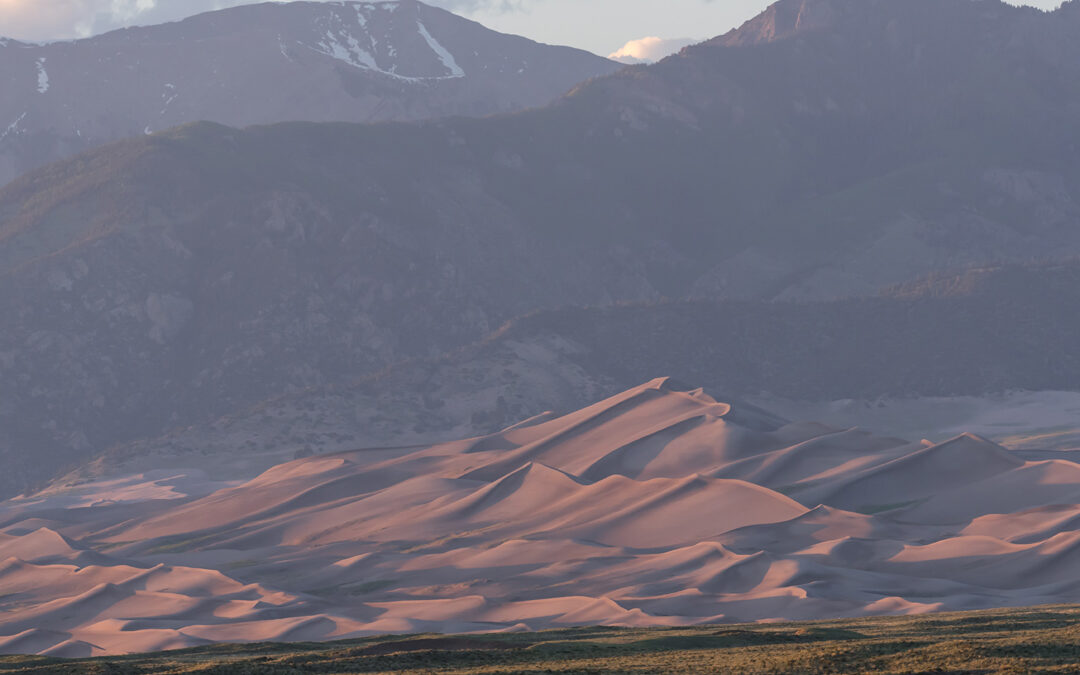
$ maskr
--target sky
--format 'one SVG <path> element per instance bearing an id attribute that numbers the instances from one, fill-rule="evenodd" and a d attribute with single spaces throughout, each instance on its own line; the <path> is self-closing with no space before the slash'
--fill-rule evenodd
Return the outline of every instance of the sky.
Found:
<path id="1" fill-rule="evenodd" d="M 726 32 L 764 9 L 772 0 L 426 0 L 431 4 L 438 5 L 469 17 L 499 31 L 523 35 L 542 42 L 571 45 L 608 56 L 626 45 L 625 55 L 631 59 L 638 55 L 653 58 L 667 50 L 674 51 L 691 40 L 698 41 Z M 201 12 L 241 4 L 249 4 L 253 0 L 0 0 L 0 36 L 26 40 L 41 41 L 86 36 L 126 25 L 158 23 L 178 19 Z M 1051 9 L 1060 4 L 1060 0 L 1024 0 L 1025 4 Z"/>

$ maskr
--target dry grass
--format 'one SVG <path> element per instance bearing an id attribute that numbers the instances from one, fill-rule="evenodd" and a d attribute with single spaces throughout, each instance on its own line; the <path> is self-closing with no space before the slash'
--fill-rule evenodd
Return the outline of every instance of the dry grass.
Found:
<path id="1" fill-rule="evenodd" d="M 538 633 L 473 636 L 392 636 L 323 644 L 290 644 L 226 645 L 158 654 L 66 661 L 36 657 L 0 657 L 0 673 L 74 674 L 249 674 L 270 675 L 308 673 L 648 673 L 713 672 L 736 673 L 1044 673 L 1080 671 L 1080 607 L 1047 607 L 909 617 L 892 617 L 791 624 L 699 627 L 684 629 L 575 628 Z"/>

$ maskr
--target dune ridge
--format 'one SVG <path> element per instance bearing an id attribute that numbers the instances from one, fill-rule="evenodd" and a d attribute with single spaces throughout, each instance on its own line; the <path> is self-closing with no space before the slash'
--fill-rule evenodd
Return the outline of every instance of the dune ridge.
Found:
<path id="1" fill-rule="evenodd" d="M 970 433 L 939 444 L 878 437 L 864 430 L 788 422 L 755 409 L 744 410 L 669 379 L 655 380 L 566 416 L 543 415 L 484 438 L 390 452 L 347 452 L 286 462 L 244 482 L 198 486 L 152 474 L 51 489 L 0 504 L 0 653 L 30 653 L 69 657 L 171 649 L 217 642 L 326 640 L 383 633 L 533 630 L 569 625 L 658 626 L 928 612 L 1080 600 L 1080 465 L 1069 452 L 1009 451 Z M 124 499 L 107 498 L 120 485 Z"/>

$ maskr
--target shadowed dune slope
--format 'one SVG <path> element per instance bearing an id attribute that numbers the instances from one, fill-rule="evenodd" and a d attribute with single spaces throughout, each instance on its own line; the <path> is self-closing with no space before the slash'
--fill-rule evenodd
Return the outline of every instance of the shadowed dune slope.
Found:
<path id="1" fill-rule="evenodd" d="M 73 657 L 189 647 L 224 641 L 316 641 L 385 633 L 532 630 L 571 625 L 672 626 L 725 622 L 915 613 L 1080 600 L 1080 537 L 1080 467 L 1067 452 L 1010 451 L 972 434 L 937 444 L 876 437 L 864 431 L 790 422 L 751 407 L 719 402 L 701 390 L 662 377 L 565 416 L 544 415 L 487 437 L 412 449 L 346 452 L 291 461 L 242 482 L 197 484 L 142 474 L 19 498 L 0 504 L 0 651 Z M 124 501 L 104 499 L 121 484 Z"/>

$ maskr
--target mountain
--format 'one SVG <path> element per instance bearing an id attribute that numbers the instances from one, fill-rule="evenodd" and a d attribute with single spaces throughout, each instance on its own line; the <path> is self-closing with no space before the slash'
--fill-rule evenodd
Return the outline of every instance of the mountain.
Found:
<path id="1" fill-rule="evenodd" d="M 915 443 L 806 423 L 790 424 L 762 410 L 719 401 L 702 391 L 661 377 L 564 416 L 530 420 L 489 436 L 427 447 L 351 451 L 283 463 L 247 480 L 222 483 L 213 464 L 66 486 L 0 504 L 0 652 L 72 657 L 189 647 L 215 642 L 315 641 L 385 633 L 527 630 L 583 625 L 662 626 L 925 612 L 1077 601 L 1079 463 L 1059 453 L 1015 453 L 968 434 L 939 444 Z"/>
<path id="2" fill-rule="evenodd" d="M 6 94 L 0 102 L 0 185 L 42 164 L 94 146 L 203 119 L 239 127 L 283 121 L 352 121 L 410 120 L 455 115 L 480 116 L 543 105 L 585 80 L 613 72 L 619 65 L 580 50 L 543 45 L 518 37 L 495 33 L 476 23 L 413 0 L 393 2 L 326 2 L 262 3 L 202 14 L 176 23 L 126 29 L 86 39 L 43 44 L 0 41 L 0 81 Z"/>
<path id="3" fill-rule="evenodd" d="M 723 301 L 662 302 L 610 307 L 541 311 L 513 320 L 480 342 L 440 357 L 410 360 L 350 383 L 320 387 L 270 399 L 207 424 L 178 429 L 156 438 L 120 445 L 73 474 L 106 476 L 165 466 L 186 466 L 196 456 L 230 458 L 237 466 L 266 466 L 298 455 L 338 451 L 360 446 L 411 445 L 483 434 L 548 411 L 571 411 L 664 371 L 686 381 L 696 380 L 731 400 L 794 399 L 798 402 L 861 399 L 881 408 L 884 400 L 937 398 L 926 405 L 944 410 L 948 398 L 955 418 L 965 414 L 960 397 L 995 397 L 1012 390 L 1077 392 L 1080 373 L 1074 338 L 1080 326 L 1073 308 L 1080 306 L 1080 261 L 1063 264 L 1018 265 L 971 270 L 959 275 L 944 275 L 893 288 L 876 298 L 812 303 Z M 997 423 L 998 433 L 1060 429 L 1075 413 L 1075 399 L 1068 399 L 1059 418 L 1042 421 L 1048 411 L 1032 400 L 1009 423 Z M 946 430 L 964 424 L 963 420 L 925 413 L 900 428 L 927 434 L 933 418 L 946 417 Z M 863 425 L 888 421 L 864 411 L 838 418 Z M 784 403 L 796 416 L 818 407 Z M 1040 448 L 1056 440 L 1044 434 L 1033 441 Z"/>
<path id="4" fill-rule="evenodd" d="M 541 309 L 694 299 L 790 300 L 866 296 L 937 269 L 1080 253 L 1076 110 L 1080 108 L 1076 1 L 1052 13 L 969 0 L 784 0 L 772 9 L 774 31 L 754 24 L 648 67 L 633 67 L 587 83 L 548 107 L 490 118 L 368 125 L 293 123 L 237 130 L 205 122 L 106 146 L 36 171 L 0 190 L 0 375 L 15 393 L 0 399 L 0 448 L 13 486 L 40 476 L 40 456 L 71 458 L 219 418 L 282 394 L 351 382 L 406 359 L 440 356 L 482 338 L 508 320 Z M 927 337 L 894 368 L 905 388 L 945 388 L 948 369 L 919 380 L 907 378 L 907 365 L 936 359 L 941 343 Z M 998 389 L 1026 385 L 1003 376 L 1041 357 L 1002 345 L 1002 363 L 969 381 Z M 851 396 L 835 384 L 868 384 L 845 372 L 796 384 L 795 390 Z M 813 344 L 829 308 L 803 311 L 803 360 L 814 361 Z M 792 379 L 785 368 L 772 380 L 755 380 L 751 364 L 748 379 L 725 378 L 727 386 L 775 390 Z M 745 355 L 767 375 L 771 357 L 747 343 Z M 791 332 L 765 336 L 760 345 L 790 349 Z M 790 372 L 819 377 L 813 365 L 798 363 Z M 423 388 L 394 394 L 424 397 Z"/>

